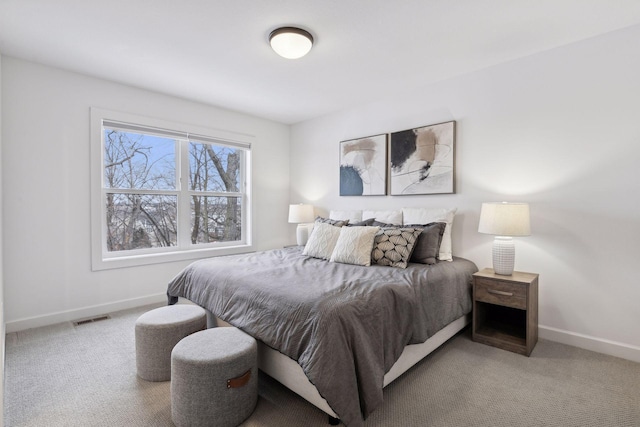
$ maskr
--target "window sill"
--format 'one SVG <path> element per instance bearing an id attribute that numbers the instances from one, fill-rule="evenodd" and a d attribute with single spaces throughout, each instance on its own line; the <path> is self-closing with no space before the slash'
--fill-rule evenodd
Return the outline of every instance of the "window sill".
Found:
<path id="1" fill-rule="evenodd" d="M 254 251 L 252 245 L 239 245 L 237 246 L 232 246 L 213 248 L 197 249 L 162 253 L 102 258 L 101 253 L 92 260 L 92 271 L 97 271 L 122 268 L 127 268 L 155 264 L 199 259 L 220 256 L 246 253 Z"/>

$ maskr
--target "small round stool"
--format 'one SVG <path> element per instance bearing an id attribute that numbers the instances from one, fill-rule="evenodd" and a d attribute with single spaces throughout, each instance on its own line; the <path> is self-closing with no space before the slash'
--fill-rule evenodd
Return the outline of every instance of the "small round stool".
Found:
<path id="1" fill-rule="evenodd" d="M 257 402 L 258 371 L 257 364 L 257 344 L 255 339 L 235 327 L 216 327 L 190 335 L 179 342 L 172 351 L 171 372 L 171 406 L 172 420 L 177 427 L 202 427 L 206 426 L 225 427 L 234 427 L 243 422 L 253 411 Z"/>
<path id="2" fill-rule="evenodd" d="M 175 345 L 183 338 L 195 332 L 206 329 L 206 314 L 204 309 L 194 305 L 180 304 L 157 308 L 145 313 L 138 318 L 135 325 L 135 338 L 137 375 L 144 380 L 153 381 L 168 381 L 171 377 L 171 352 Z"/>

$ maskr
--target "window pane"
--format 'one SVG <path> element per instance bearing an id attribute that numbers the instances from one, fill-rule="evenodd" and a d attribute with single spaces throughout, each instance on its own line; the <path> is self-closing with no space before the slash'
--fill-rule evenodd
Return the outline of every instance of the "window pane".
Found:
<path id="1" fill-rule="evenodd" d="M 119 251 L 170 246 L 176 246 L 177 226 L 177 197 L 165 195 L 151 195 L 108 193 L 106 199 L 107 251 Z"/>
<path id="2" fill-rule="evenodd" d="M 241 240 L 241 199 L 238 197 L 215 197 L 193 196 L 191 202 L 191 240 L 192 244 L 218 242 L 237 241 Z"/>
<path id="3" fill-rule="evenodd" d="M 104 172 L 105 188 L 171 190 L 176 188 L 176 165 L 175 140 L 166 138 L 105 128 L 104 133 L 105 148 L 104 157 Z"/>
<path id="4" fill-rule="evenodd" d="M 190 177 L 190 189 L 197 191 L 238 192 L 239 190 L 240 162 L 241 150 L 233 148 L 199 143 L 190 143 L 189 149 Z"/>

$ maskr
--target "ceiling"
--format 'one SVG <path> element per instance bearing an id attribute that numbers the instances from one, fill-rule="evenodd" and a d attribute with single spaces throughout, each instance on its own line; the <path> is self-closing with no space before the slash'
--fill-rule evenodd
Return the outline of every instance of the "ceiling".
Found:
<path id="1" fill-rule="evenodd" d="M 0 53 L 7 55 L 242 112 L 288 124 L 295 123 L 377 100 L 441 80 L 640 23 L 640 0 L 630 0 L 245 0 L 0 0 Z M 277 56 L 268 45 L 268 35 L 275 27 L 296 25 L 311 32 L 316 40 L 312 51 L 303 59 L 289 60 Z"/>

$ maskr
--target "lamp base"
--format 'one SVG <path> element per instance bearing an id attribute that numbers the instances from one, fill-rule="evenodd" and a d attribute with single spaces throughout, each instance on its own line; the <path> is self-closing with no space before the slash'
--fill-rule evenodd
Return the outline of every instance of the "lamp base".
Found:
<path id="1" fill-rule="evenodd" d="M 511 237 L 496 236 L 493 243 L 493 264 L 494 272 L 499 275 L 512 275 L 514 270 L 515 252 L 515 246 Z"/>
<path id="2" fill-rule="evenodd" d="M 302 246 L 306 245 L 307 242 L 309 237 L 309 229 L 308 224 L 298 224 L 296 230 L 297 245 Z"/>

